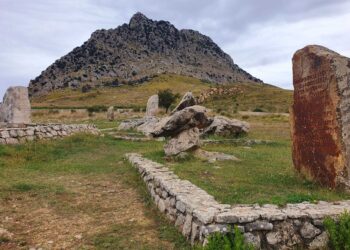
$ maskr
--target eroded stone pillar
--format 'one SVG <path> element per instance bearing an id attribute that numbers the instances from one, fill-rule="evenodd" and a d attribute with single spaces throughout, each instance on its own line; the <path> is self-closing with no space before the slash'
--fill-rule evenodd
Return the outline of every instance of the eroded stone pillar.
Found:
<path id="1" fill-rule="evenodd" d="M 28 89 L 25 87 L 9 87 L 6 92 L 3 99 L 3 102 L 0 106 L 0 122 L 12 124 L 26 124 L 31 123 L 31 107 L 28 95 Z"/>
<path id="2" fill-rule="evenodd" d="M 350 159 L 350 59 L 343 56 L 322 46 L 312 45 L 297 51 L 293 57 L 293 70 L 294 102 L 291 109 L 291 130 L 293 146 L 293 160 L 295 168 L 304 175 L 325 185 L 333 188 L 340 185 L 349 187 Z"/>

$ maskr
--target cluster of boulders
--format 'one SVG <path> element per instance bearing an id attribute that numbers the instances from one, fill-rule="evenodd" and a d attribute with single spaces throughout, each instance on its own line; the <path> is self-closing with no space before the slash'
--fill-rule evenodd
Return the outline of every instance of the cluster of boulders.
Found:
<path id="1" fill-rule="evenodd" d="M 199 97 L 197 99 L 197 103 L 199 103 L 199 104 L 204 102 L 208 99 L 213 96 L 234 96 L 238 94 L 242 94 L 243 92 L 243 91 L 240 87 L 236 86 L 232 87 L 213 87 L 200 93 Z"/>
<path id="2" fill-rule="evenodd" d="M 249 132 L 249 124 L 241 121 L 221 116 L 210 117 L 208 109 L 202 106 L 197 105 L 196 99 L 191 92 L 187 92 L 179 103 L 169 116 L 160 119 L 156 117 L 159 99 L 155 95 L 148 100 L 146 116 L 140 119 L 128 120 L 121 123 L 119 127 L 120 130 L 127 130 L 134 129 L 154 138 L 165 137 L 171 138 L 164 147 L 165 154 L 168 156 L 175 156 L 183 152 L 199 150 L 200 144 L 200 138 L 207 135 L 212 134 L 223 136 L 235 136 Z M 217 154 L 207 154 L 199 151 L 195 154 L 212 159 L 222 158 L 223 159 L 234 159 L 233 157 Z"/>

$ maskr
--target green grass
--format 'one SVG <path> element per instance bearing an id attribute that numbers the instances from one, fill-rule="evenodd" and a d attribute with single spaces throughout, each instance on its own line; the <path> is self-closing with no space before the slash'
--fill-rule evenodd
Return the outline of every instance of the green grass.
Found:
<path id="1" fill-rule="evenodd" d="M 57 214 L 68 218 L 82 212 L 87 214 L 102 213 L 104 208 L 96 204 L 83 203 L 79 205 L 73 202 L 78 197 L 76 192 L 65 187 L 70 184 L 61 185 L 55 178 L 71 179 L 88 178 L 96 179 L 100 177 L 121 180 L 124 186 L 137 190 L 145 207 L 145 215 L 153 221 L 153 225 L 139 225 L 135 223 L 126 224 L 114 223 L 107 225 L 107 228 L 88 239 L 87 244 L 97 249 L 139 249 L 140 245 L 147 249 L 167 249 L 172 245 L 176 249 L 190 249 L 189 245 L 182 236 L 158 211 L 152 202 L 142 181 L 137 171 L 124 160 L 124 154 L 128 152 L 148 152 L 161 149 L 161 144 L 157 142 L 143 143 L 131 143 L 113 139 L 109 137 L 97 137 L 82 134 L 59 140 L 39 142 L 13 146 L 6 146 L 0 145 L 0 202 L 5 202 L 23 194 L 26 200 L 33 199 L 32 210 L 44 203 Z M 153 246 L 144 241 L 143 236 L 148 229 L 158 232 L 155 241 L 157 245 Z M 5 244 L 6 240 L 2 239 L 0 244 Z"/>
<path id="2" fill-rule="evenodd" d="M 134 86 L 126 86 L 111 88 L 99 88 L 87 93 L 83 93 L 79 90 L 73 90 L 69 89 L 54 91 L 45 96 L 32 98 L 31 103 L 34 108 L 42 108 L 44 107 L 49 108 L 58 107 L 63 108 L 76 107 L 74 108 L 83 107 L 88 107 L 98 105 L 112 106 L 138 109 L 145 108 L 148 98 L 152 95 L 157 94 L 159 90 L 171 89 L 176 93 L 180 93 L 182 96 L 186 91 L 191 91 L 195 94 L 199 94 L 201 91 L 210 87 L 210 85 L 205 83 L 198 79 L 184 76 L 172 75 L 160 75 L 147 82 L 146 83 Z"/>
<path id="3" fill-rule="evenodd" d="M 31 102 L 34 109 L 47 108 L 85 108 L 99 105 L 110 106 L 112 105 L 117 107 L 130 108 L 137 110 L 145 108 L 148 98 L 161 90 L 170 89 L 175 93 L 182 95 L 188 91 L 192 91 L 195 96 L 199 96 L 200 93 L 207 90 L 211 87 L 218 86 L 214 84 L 209 84 L 195 78 L 170 74 L 164 74 L 158 76 L 147 82 L 139 85 L 131 86 L 124 86 L 112 88 L 99 88 L 87 93 L 83 93 L 79 90 L 75 90 L 67 89 L 54 91 L 45 96 L 32 98 Z M 227 85 L 224 87 L 238 86 L 242 92 L 236 96 L 219 95 L 208 99 L 203 105 L 225 115 L 231 115 L 237 112 L 237 110 L 252 111 L 257 109 L 268 112 L 287 112 L 292 99 L 292 91 L 282 89 L 269 85 L 235 83 L 237 84 Z"/>

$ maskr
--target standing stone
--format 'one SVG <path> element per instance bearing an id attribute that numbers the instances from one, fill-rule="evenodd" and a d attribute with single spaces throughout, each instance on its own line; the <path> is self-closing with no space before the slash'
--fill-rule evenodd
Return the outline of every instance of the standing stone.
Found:
<path id="1" fill-rule="evenodd" d="M 291 130 L 293 145 L 293 161 L 296 169 L 307 177 L 332 188 L 337 186 L 350 187 L 350 141 L 350 59 L 343 56 L 322 46 L 308 46 L 296 52 L 293 57 L 293 70 L 294 102 L 291 109 Z"/>
<path id="2" fill-rule="evenodd" d="M 115 117 L 114 108 L 114 106 L 112 106 L 108 108 L 107 113 L 107 119 L 110 121 L 114 121 Z"/>
<path id="3" fill-rule="evenodd" d="M 196 100 L 193 95 L 192 92 L 187 92 L 183 97 L 179 104 L 178 103 L 177 107 L 171 112 L 174 113 L 178 111 L 183 110 L 185 108 L 196 105 Z"/>
<path id="4" fill-rule="evenodd" d="M 0 122 L 3 122 L 13 124 L 26 124 L 31 123 L 31 108 L 28 93 L 28 89 L 25 87 L 9 87 L 6 92 L 3 99 L 3 103 L 0 106 Z"/>
<path id="5" fill-rule="evenodd" d="M 148 100 L 147 104 L 146 113 L 146 117 L 155 116 L 157 114 L 159 107 L 159 96 L 157 95 L 152 95 Z"/>

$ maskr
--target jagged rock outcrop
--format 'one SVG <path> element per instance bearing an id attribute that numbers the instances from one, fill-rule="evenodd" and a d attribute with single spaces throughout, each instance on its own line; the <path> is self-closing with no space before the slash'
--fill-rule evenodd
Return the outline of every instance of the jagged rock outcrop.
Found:
<path id="1" fill-rule="evenodd" d="M 261 83 L 261 81 L 243 70 L 233 62 L 230 56 L 225 53 L 208 37 L 192 30 L 179 30 L 167 21 L 154 21 L 137 12 L 131 19 L 129 24 L 124 24 L 114 29 L 94 31 L 89 40 L 52 64 L 29 84 L 30 96 L 44 95 L 52 90 L 64 88 L 83 88 L 88 89 L 95 86 L 117 86 L 121 84 L 133 84 L 142 82 L 157 74 L 166 73 L 172 73 L 190 76 L 207 81 L 221 83 L 244 82 L 256 82 Z"/>

